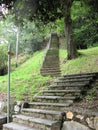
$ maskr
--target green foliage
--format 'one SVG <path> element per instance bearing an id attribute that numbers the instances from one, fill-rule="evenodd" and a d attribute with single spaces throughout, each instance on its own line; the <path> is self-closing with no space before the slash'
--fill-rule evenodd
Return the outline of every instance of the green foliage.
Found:
<path id="1" fill-rule="evenodd" d="M 43 28 L 44 25 L 40 22 L 37 21 L 33 22 L 29 21 L 25 19 L 24 18 L 23 24 L 20 28 L 20 33 L 19 37 L 20 35 L 19 43 L 20 41 L 20 45 L 19 47 L 21 52 L 25 51 L 30 53 L 30 52 L 32 53 L 40 49 L 41 49 L 42 43 L 47 34 L 45 34 L 45 32 Z"/>
<path id="2" fill-rule="evenodd" d="M 85 18 L 85 15 L 90 11 L 90 7 L 86 5 L 81 1 L 74 1 L 71 9 L 71 16 L 73 21 L 78 19 L 81 18 Z"/>
<path id="3" fill-rule="evenodd" d="M 91 88 L 93 89 L 88 90 L 86 98 L 88 100 L 92 100 L 95 95 L 96 95 L 96 91 L 97 91 L 95 88 Z"/>
<path id="4" fill-rule="evenodd" d="M 18 21 L 20 20 L 21 21 L 24 19 L 34 20 L 35 18 L 44 22 L 45 23 L 52 21 L 50 22 L 52 22 L 56 20 L 58 18 L 62 17 L 61 5 L 60 1 L 50 0 L 37 0 L 39 1 L 35 0 L 25 0 L 27 1 L 21 0 L 23 1 L 17 0 L 15 3 L 14 8 L 16 16 Z"/>
<path id="5" fill-rule="evenodd" d="M 6 19 L 1 21 L 0 22 L 0 43 L 7 44 L 9 44 L 10 43 L 12 47 L 12 49 L 15 53 L 15 48 L 16 44 L 15 46 L 16 40 L 16 33 L 15 29 L 17 28 L 14 23 L 13 18 L 14 20 L 14 15 L 8 15 Z"/>
<path id="6" fill-rule="evenodd" d="M 0 45 L 0 75 L 4 75 L 7 71 L 7 46 L 3 45 Z"/>
<path id="7" fill-rule="evenodd" d="M 64 19 L 62 18 L 62 19 L 57 19 L 55 23 L 55 26 L 54 26 L 55 28 L 54 29 L 55 32 L 57 32 L 58 34 L 60 34 L 60 35 L 64 35 Z M 56 26 L 56 27 L 55 26 Z"/>
<path id="8" fill-rule="evenodd" d="M 38 21 L 32 22 L 28 20 L 24 19 L 22 25 L 18 27 L 18 26 L 15 25 L 14 19 L 15 19 L 14 15 L 8 15 L 6 19 L 5 20 L 0 22 L 0 37 L 1 43 L 7 44 L 10 43 L 12 47 L 12 50 L 15 54 L 16 48 L 17 34 L 18 32 L 18 39 L 19 49 L 19 53 L 25 52 L 24 51 L 28 53 L 32 53 L 40 49 L 41 49 L 42 45 L 44 39 L 47 38 L 50 32 L 50 27 L 49 29 L 50 24 L 46 29 L 44 24 Z"/>
<path id="9" fill-rule="evenodd" d="M 73 6 L 72 7 L 72 13 L 73 25 L 74 41 L 77 45 L 77 48 L 81 49 L 85 48 L 85 49 L 92 46 L 95 46 L 96 42 L 97 44 L 98 38 L 98 33 L 97 35 L 98 29 L 97 30 L 98 26 L 98 22 L 97 24 L 98 18 L 98 14 L 93 12 L 92 11 L 90 7 L 91 6 L 86 5 L 81 1 L 77 1 L 79 2 L 74 2 Z"/>

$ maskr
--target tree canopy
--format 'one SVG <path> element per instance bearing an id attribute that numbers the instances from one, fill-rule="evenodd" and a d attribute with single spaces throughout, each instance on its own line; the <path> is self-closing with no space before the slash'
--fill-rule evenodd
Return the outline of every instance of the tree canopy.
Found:
<path id="1" fill-rule="evenodd" d="M 89 21 L 97 18 L 98 5 L 98 1 L 96 0 L 56 0 L 58 1 L 54 0 L 20 0 L 1 0 L 1 2 L 4 2 L 9 8 L 13 6 L 14 8 L 14 13 L 16 14 L 16 18 L 19 23 L 21 23 L 23 19 L 28 19 L 31 21 L 36 19 L 45 23 L 54 22 L 58 19 L 64 18 L 64 28 L 67 41 L 67 45 L 68 59 L 72 59 L 77 57 L 78 55 L 76 48 L 77 41 L 78 42 L 82 44 L 82 42 L 85 43 L 84 41 L 88 42 L 87 41 L 88 37 L 92 36 L 92 35 L 94 36 L 97 31 L 98 30 L 94 29 L 94 30 L 90 27 L 90 25 L 94 25 L 94 26 L 96 29 L 97 25 L 96 20 L 92 22 Z M 79 13 L 81 13 L 77 10 L 86 4 L 79 17 Z M 75 3 L 77 3 L 78 7 L 78 9 L 75 9 Z M 78 13 L 76 17 L 73 15 L 76 13 Z M 87 10 L 85 10 L 86 8 L 87 8 Z M 94 31 L 95 30 L 96 30 L 95 33 Z M 88 8 L 87 7 L 89 7 L 89 10 Z M 86 21 L 84 20 L 87 19 Z M 83 13 L 84 11 L 84 15 Z M 91 29 L 92 31 L 90 31 Z M 88 13 L 85 13 L 86 12 Z M 79 27 L 80 26 L 82 27 Z M 88 28 L 89 27 L 89 30 Z"/>

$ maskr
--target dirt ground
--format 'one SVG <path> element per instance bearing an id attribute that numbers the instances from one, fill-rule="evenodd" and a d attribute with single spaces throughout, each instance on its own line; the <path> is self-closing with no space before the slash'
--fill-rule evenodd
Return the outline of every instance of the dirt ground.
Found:
<path id="1" fill-rule="evenodd" d="M 79 107 L 84 109 L 88 109 L 94 111 L 94 112 L 98 112 L 98 98 L 90 100 L 84 99 L 82 101 L 76 102 L 73 104 L 73 107 L 76 107 L 74 108 L 78 107 L 79 109 Z"/>

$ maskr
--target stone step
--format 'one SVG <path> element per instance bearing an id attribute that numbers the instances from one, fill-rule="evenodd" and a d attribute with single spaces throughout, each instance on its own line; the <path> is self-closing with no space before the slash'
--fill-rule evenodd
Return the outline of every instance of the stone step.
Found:
<path id="1" fill-rule="evenodd" d="M 64 75 L 65 78 L 83 78 L 84 76 L 84 78 L 88 77 L 92 77 L 97 75 L 90 73 L 87 74 L 78 74 L 68 75 Z"/>
<path id="2" fill-rule="evenodd" d="M 45 70 L 46 69 L 42 70 L 39 72 L 44 73 L 61 73 L 61 71 L 59 70 L 47 70 L 49 69 Z"/>
<path id="3" fill-rule="evenodd" d="M 3 115 L 0 115 L 0 130 L 2 130 L 2 128 L 3 124 L 7 123 L 7 116 Z"/>
<path id="4" fill-rule="evenodd" d="M 67 82 L 65 81 L 70 82 L 74 82 L 78 81 L 76 82 L 81 81 L 82 82 L 83 81 L 87 81 L 92 80 L 93 82 L 93 78 L 92 77 L 88 77 L 84 78 L 86 77 L 76 78 L 71 78 L 61 77 L 57 79 L 59 80 L 57 81 L 62 81 L 60 82 L 64 81 Z M 55 80 L 55 82 L 56 82 L 56 81 Z"/>
<path id="5" fill-rule="evenodd" d="M 52 55 L 56 56 L 54 55 L 59 55 L 59 50 L 51 49 L 50 51 L 50 48 L 47 52 L 48 57 L 49 56 L 54 56 Z"/>
<path id="6" fill-rule="evenodd" d="M 53 73 L 55 72 L 48 73 L 50 72 L 44 73 L 46 72 L 41 72 L 41 75 L 44 76 L 50 75 L 51 76 L 57 76 L 55 77 L 62 75 L 60 74 L 62 73 L 58 72 Z"/>
<path id="7" fill-rule="evenodd" d="M 86 76 L 90 75 L 95 76 L 93 75 L 98 75 L 98 72 L 93 72 L 95 73 L 85 73 L 75 74 L 63 75 L 66 76 L 71 76 L 84 75 L 88 75 Z"/>
<path id="8" fill-rule="evenodd" d="M 56 121 L 48 120 L 47 119 L 35 118 L 30 116 L 20 115 L 14 115 L 13 117 L 13 121 L 16 123 L 20 123 L 24 125 L 26 124 L 27 126 L 38 129 L 39 130 L 60 130 L 60 128 L 61 122 L 59 121 L 60 122 Z"/>
<path id="9" fill-rule="evenodd" d="M 77 81 L 81 81 L 79 80 L 84 81 L 88 81 L 86 80 L 90 81 L 88 80 L 93 80 L 93 77 L 91 76 L 86 77 L 84 76 L 80 76 L 82 77 L 79 76 L 77 77 L 61 77 L 57 80 L 60 81 L 72 81 L 70 82 Z"/>
<path id="10" fill-rule="evenodd" d="M 43 90 L 42 92 L 44 96 L 69 96 L 76 95 L 74 96 L 81 95 L 79 94 L 83 91 L 79 90 Z"/>
<path id="11" fill-rule="evenodd" d="M 51 60 L 52 59 L 56 61 L 57 60 L 59 60 L 59 55 L 57 54 L 54 55 L 53 53 L 52 57 L 49 53 L 47 56 L 46 54 L 45 60 L 48 59 L 46 60 Z"/>
<path id="12" fill-rule="evenodd" d="M 41 92 L 46 93 L 48 92 L 49 93 L 80 93 L 82 91 L 80 90 L 44 90 Z"/>
<path id="13" fill-rule="evenodd" d="M 43 64 L 59 64 L 59 60 L 55 60 L 57 59 L 53 60 L 55 59 L 49 59 L 51 60 L 47 59 L 46 61 L 46 58 Z"/>
<path id="14" fill-rule="evenodd" d="M 60 51 L 56 50 L 57 51 L 53 50 L 49 52 L 49 49 L 46 53 L 46 57 L 44 58 L 48 57 L 52 57 L 50 58 L 55 57 L 59 57 L 59 52 Z"/>
<path id="15" fill-rule="evenodd" d="M 30 108 L 37 109 L 41 109 L 45 110 L 43 109 L 52 110 L 62 110 L 66 107 L 68 107 L 72 105 L 72 102 L 67 103 L 69 102 L 65 103 L 54 103 L 40 102 L 29 102 L 28 104 Z"/>
<path id="16" fill-rule="evenodd" d="M 48 67 L 52 68 L 56 68 L 60 67 L 60 64 L 55 64 L 49 63 L 51 64 L 43 64 L 42 68 L 46 68 L 44 67 L 50 68 Z"/>
<path id="17" fill-rule="evenodd" d="M 56 56 L 46 56 L 45 60 L 43 61 L 47 62 L 51 61 L 52 63 L 55 62 L 59 62 L 59 58 L 57 54 Z"/>
<path id="18" fill-rule="evenodd" d="M 39 118 L 43 119 L 52 120 L 57 121 L 55 120 L 59 121 L 59 116 L 61 115 L 62 111 L 46 110 L 44 109 L 45 110 L 41 109 L 35 109 L 27 108 L 23 108 L 21 111 L 21 113 L 25 115 L 32 116 L 35 118 Z"/>
<path id="19" fill-rule="evenodd" d="M 62 80 L 54 81 L 54 83 L 52 84 L 58 85 L 71 84 L 83 84 L 81 83 L 85 84 L 88 84 L 94 80 L 90 79 L 81 79 L 83 80 L 79 79 L 78 80 L 76 79 L 70 79 L 72 80 L 68 79 L 70 80 Z"/>
<path id="20" fill-rule="evenodd" d="M 57 68 L 53 67 L 45 68 L 47 67 L 44 68 L 43 66 L 42 69 L 39 71 L 48 71 L 46 70 L 51 71 L 60 71 L 60 67 L 55 67 Z"/>
<path id="21" fill-rule="evenodd" d="M 83 82 L 69 82 L 71 83 L 67 82 L 56 82 L 52 84 L 52 86 L 57 86 L 58 89 L 60 85 L 62 87 L 64 88 L 64 87 L 68 89 L 68 87 L 71 88 L 81 88 L 82 86 L 82 88 L 86 86 L 86 87 L 90 85 L 89 84 L 92 82 L 88 82 L 84 81 L 86 82 L 81 83 Z M 51 89 L 51 86 L 50 87 Z M 54 87 L 54 88 L 55 88 L 56 87 Z"/>
<path id="22" fill-rule="evenodd" d="M 53 84 L 53 85 L 48 86 L 49 91 L 50 89 L 54 90 L 52 89 L 56 90 L 54 89 L 63 90 L 69 90 L 67 89 L 72 90 L 73 89 L 78 90 L 82 90 L 83 88 L 88 86 L 88 83 L 87 85 L 83 83 L 77 83 L 79 84 L 74 83 L 70 84 L 66 83 L 66 84 L 61 85 L 63 84 L 57 85 Z"/>
<path id="23" fill-rule="evenodd" d="M 55 73 L 49 72 L 51 73 L 47 72 L 49 73 L 41 72 L 40 72 L 42 76 L 48 76 L 48 75 L 52 76 L 56 76 L 56 77 L 61 75 L 61 73 L 59 72 L 57 73 L 56 71 Z"/>
<path id="24" fill-rule="evenodd" d="M 44 68 L 47 69 L 58 69 L 59 68 L 60 70 L 60 66 L 59 64 L 57 68 L 53 67 L 55 66 L 50 67 L 52 66 L 45 66 Z M 41 68 L 43 69 L 43 67 Z"/>
<path id="25" fill-rule="evenodd" d="M 59 49 L 54 48 L 53 50 L 53 48 L 49 48 L 49 50 L 47 52 L 48 57 L 49 55 L 51 56 L 54 55 L 52 56 L 59 55 Z"/>
<path id="26" fill-rule="evenodd" d="M 34 128 L 33 128 L 20 124 L 12 122 L 11 123 L 5 124 L 3 126 L 3 130 L 39 130 Z"/>
<path id="27" fill-rule="evenodd" d="M 83 90 L 84 87 L 82 86 L 77 86 L 73 87 L 75 86 L 70 86 L 68 87 L 65 85 L 66 86 L 62 85 L 55 86 L 57 85 L 53 86 L 49 87 L 51 86 L 47 87 L 50 88 L 47 90 L 73 90 L 71 89 L 78 90 Z M 86 87 L 85 86 L 85 88 L 86 88 Z"/>
<path id="28" fill-rule="evenodd" d="M 40 69 L 42 72 L 44 69 L 47 70 L 60 70 L 60 67 L 57 68 L 53 67 L 55 68 L 51 67 L 45 67 Z"/>
<path id="29" fill-rule="evenodd" d="M 45 62 L 43 63 L 43 67 L 53 66 L 54 68 L 54 66 L 57 67 L 61 65 L 59 64 L 61 63 L 57 62 L 52 63 L 50 60 L 50 62 Z"/>
<path id="30" fill-rule="evenodd" d="M 62 72 L 58 69 L 53 70 L 55 69 L 42 69 L 39 71 L 46 73 L 60 73 Z"/>
<path id="31" fill-rule="evenodd" d="M 54 96 L 36 96 L 33 100 L 33 101 L 40 102 L 45 102 L 58 103 L 73 103 L 73 99 L 74 100 L 77 98 L 73 96 L 74 97 L 68 97 Z"/>

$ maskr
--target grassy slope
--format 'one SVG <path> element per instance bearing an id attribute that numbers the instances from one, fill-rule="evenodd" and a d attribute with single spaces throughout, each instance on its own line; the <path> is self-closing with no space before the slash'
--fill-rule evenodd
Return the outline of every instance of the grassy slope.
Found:
<path id="1" fill-rule="evenodd" d="M 79 73 L 94 72 L 98 72 L 98 47 L 93 47 L 95 48 L 92 48 L 84 50 L 79 51 L 80 54 L 81 52 L 81 56 L 76 59 L 72 60 L 70 60 L 66 62 L 66 60 L 63 60 L 63 63 L 61 65 L 62 74 L 72 74 Z M 63 58 L 61 59 L 64 59 L 63 55 L 65 55 L 66 58 L 66 52 L 63 51 L 63 53 L 61 50 L 60 55 L 62 56 L 59 56 Z"/>
<path id="2" fill-rule="evenodd" d="M 40 91 L 40 87 L 45 85 L 51 78 L 49 77 L 43 77 L 40 75 L 40 71 L 41 63 L 43 55 L 43 52 L 36 52 L 33 56 L 14 71 L 11 74 L 11 91 L 13 94 L 17 99 L 21 99 L 24 94 L 29 93 L 31 95 L 33 94 L 35 90 L 38 92 Z M 0 77 L 0 90 L 6 91 L 7 87 L 7 76 L 4 76 Z"/>
<path id="3" fill-rule="evenodd" d="M 11 93 L 18 99 L 22 99 L 23 95 L 28 93 L 30 95 L 33 95 L 36 90 L 39 93 L 41 89 L 42 89 L 46 86 L 49 81 L 53 80 L 53 77 L 52 79 L 49 77 L 42 77 L 40 74 L 40 69 L 43 55 L 43 51 L 39 52 L 37 52 L 29 59 L 14 71 L 11 74 Z M 72 60 L 66 62 L 66 51 L 64 50 L 60 50 L 60 54 L 61 66 L 62 74 L 71 74 L 76 73 L 93 72 L 98 72 L 98 47 L 94 47 L 96 48 L 91 48 L 86 50 L 78 51 L 82 54 L 79 58 Z M 0 79 L 0 91 L 6 91 L 7 89 L 7 76 L 1 76 Z M 32 96 L 31 97 L 32 100 Z M 42 86 L 44 87 L 41 87 Z"/>

